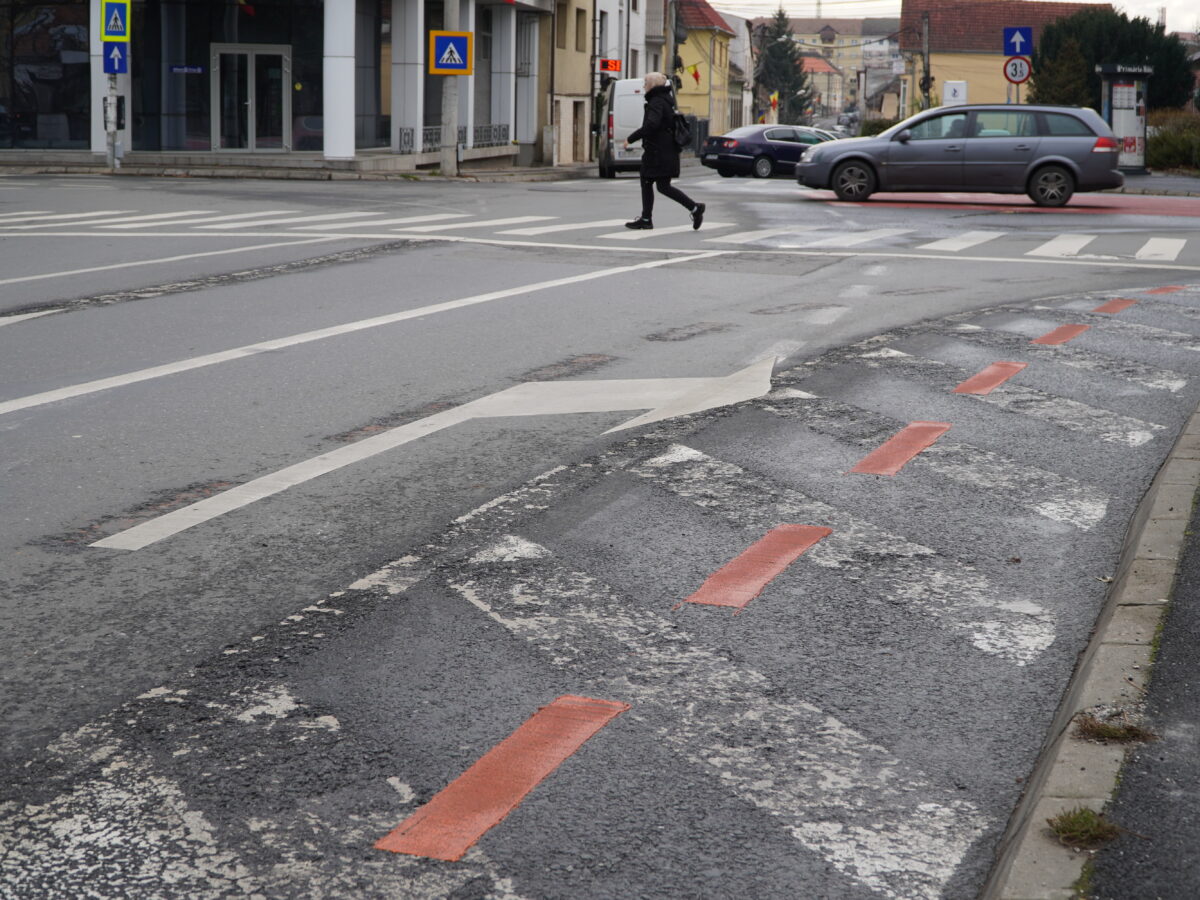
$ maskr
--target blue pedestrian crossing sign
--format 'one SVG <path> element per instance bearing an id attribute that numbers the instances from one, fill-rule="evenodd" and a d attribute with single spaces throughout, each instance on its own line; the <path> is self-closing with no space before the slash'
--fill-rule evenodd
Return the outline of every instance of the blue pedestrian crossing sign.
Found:
<path id="1" fill-rule="evenodd" d="M 128 74 L 129 43 L 125 42 L 110 42 L 104 45 L 103 56 L 103 73 L 108 74 Z"/>
<path id="2" fill-rule="evenodd" d="M 471 75 L 473 71 L 472 32 L 429 31 L 429 74 L 438 75 Z"/>
<path id="3" fill-rule="evenodd" d="M 1004 27 L 1004 56 L 1030 56 L 1033 46 L 1032 27 Z"/>
<path id="4" fill-rule="evenodd" d="M 107 42 L 127 42 L 130 38 L 130 5 L 129 0 L 102 0 L 101 7 L 102 41 Z"/>

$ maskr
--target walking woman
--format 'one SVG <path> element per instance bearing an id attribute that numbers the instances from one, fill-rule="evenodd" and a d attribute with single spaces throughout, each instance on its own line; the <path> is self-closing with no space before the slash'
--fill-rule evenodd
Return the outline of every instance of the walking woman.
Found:
<path id="1" fill-rule="evenodd" d="M 645 108 L 642 126 L 629 135 L 624 144 L 625 149 L 640 139 L 643 146 L 640 177 L 641 181 L 642 209 L 640 217 L 625 224 L 629 229 L 653 229 L 652 215 L 655 190 L 690 210 L 694 230 L 701 228 L 706 204 L 695 202 L 680 190 L 671 185 L 671 179 L 680 175 L 680 152 L 675 142 L 673 130 L 675 106 L 671 89 L 664 74 L 652 71 L 644 76 Z"/>

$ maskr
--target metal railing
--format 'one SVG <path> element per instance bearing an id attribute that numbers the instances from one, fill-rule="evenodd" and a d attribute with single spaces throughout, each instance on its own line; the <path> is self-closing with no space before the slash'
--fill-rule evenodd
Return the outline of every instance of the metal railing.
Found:
<path id="1" fill-rule="evenodd" d="M 422 130 L 422 152 L 430 152 L 440 150 L 441 146 L 441 126 L 436 126 L 424 127 Z M 457 133 L 457 141 L 460 146 L 465 145 L 467 136 L 467 130 L 465 126 L 459 126 Z"/>
<path id="2" fill-rule="evenodd" d="M 509 132 L 509 124 L 487 124 L 474 126 L 473 133 L 473 147 L 490 147 L 503 146 L 510 143 Z"/>
<path id="3" fill-rule="evenodd" d="M 415 128 L 399 128 L 398 141 L 398 152 L 401 154 L 411 154 L 414 152 L 415 136 Z"/>

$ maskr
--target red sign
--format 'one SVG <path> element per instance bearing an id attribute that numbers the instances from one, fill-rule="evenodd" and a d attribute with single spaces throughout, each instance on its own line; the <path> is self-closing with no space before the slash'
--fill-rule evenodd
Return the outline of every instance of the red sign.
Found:
<path id="1" fill-rule="evenodd" d="M 605 72 L 621 72 L 621 61 L 618 59 L 602 59 L 599 60 L 600 66 L 600 71 Z"/>

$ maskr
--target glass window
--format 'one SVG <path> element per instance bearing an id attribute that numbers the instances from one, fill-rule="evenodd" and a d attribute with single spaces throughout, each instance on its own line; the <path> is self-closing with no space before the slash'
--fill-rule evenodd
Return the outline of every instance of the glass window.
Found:
<path id="1" fill-rule="evenodd" d="M 1093 136 L 1094 132 L 1081 120 L 1071 115 L 1060 113 L 1042 113 L 1042 118 L 1044 123 L 1043 134 L 1051 136 Z"/>
<path id="2" fill-rule="evenodd" d="M 567 15 L 567 5 L 559 2 L 556 6 L 556 48 L 565 50 L 567 46 L 567 30 L 568 26 Z"/>
<path id="3" fill-rule="evenodd" d="M 791 129 L 777 128 L 768 130 L 764 135 L 768 140 L 777 141 L 784 141 L 795 142 L 794 132 Z"/>
<path id="4" fill-rule="evenodd" d="M 576 51 L 583 52 L 587 52 L 587 13 L 584 9 L 580 8 L 575 10 L 575 47 Z"/>
<path id="5" fill-rule="evenodd" d="M 976 120 L 972 136 L 981 138 L 1033 136 L 1037 134 L 1034 113 L 1003 110 L 984 110 L 976 113 Z"/>
<path id="6" fill-rule="evenodd" d="M 0 4 L 0 148 L 85 149 L 90 146 L 90 96 L 89 11 L 87 2 L 76 2 Z"/>
<path id="7" fill-rule="evenodd" d="M 936 116 L 926 119 L 910 128 L 911 140 L 934 140 L 959 138 L 965 135 L 967 113 L 954 113 Z"/>

